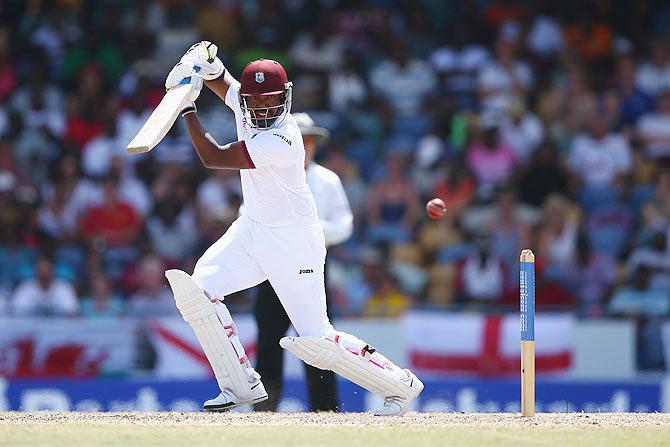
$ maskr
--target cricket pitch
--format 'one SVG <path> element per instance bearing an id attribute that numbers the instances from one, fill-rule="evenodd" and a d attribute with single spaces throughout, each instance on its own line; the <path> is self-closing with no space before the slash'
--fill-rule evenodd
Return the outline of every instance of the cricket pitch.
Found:
<path id="1" fill-rule="evenodd" d="M 343 446 L 347 447 L 396 446 L 410 447 L 431 446 L 586 446 L 670 446 L 670 414 L 651 413 L 605 414 L 566 413 L 539 414 L 532 418 L 523 418 L 517 414 L 411 413 L 401 417 L 381 418 L 359 413 L 201 413 L 54 413 L 46 412 L 34 413 L 0 412 L 0 445 L 5 447 L 24 446 L 185 446 L 189 447 L 202 446 L 291 446 Z"/>

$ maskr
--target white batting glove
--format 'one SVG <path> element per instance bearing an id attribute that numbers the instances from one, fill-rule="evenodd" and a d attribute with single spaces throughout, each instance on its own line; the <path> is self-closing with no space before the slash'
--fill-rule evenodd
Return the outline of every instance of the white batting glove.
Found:
<path id="1" fill-rule="evenodd" d="M 182 57 L 180 61 L 183 63 L 190 62 L 201 68 L 198 73 L 206 80 L 213 80 L 224 74 L 225 68 L 222 62 L 217 56 L 218 47 L 214 44 L 208 41 L 200 41 L 190 47 L 188 51 Z"/>
<path id="2" fill-rule="evenodd" d="M 187 98 L 190 102 L 195 102 L 199 95 L 203 84 L 203 78 L 197 72 L 199 67 L 195 67 L 192 62 L 180 62 L 174 66 L 167 76 L 165 83 L 166 90 L 185 84 L 192 84 L 193 87 Z"/>

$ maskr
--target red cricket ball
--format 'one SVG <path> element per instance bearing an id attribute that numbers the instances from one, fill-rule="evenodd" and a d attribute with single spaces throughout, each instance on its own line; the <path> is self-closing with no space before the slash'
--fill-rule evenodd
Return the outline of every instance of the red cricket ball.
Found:
<path id="1" fill-rule="evenodd" d="M 439 219 L 445 216 L 447 210 L 445 204 L 443 200 L 439 198 L 432 198 L 426 205 L 426 212 L 429 217 L 433 219 Z"/>

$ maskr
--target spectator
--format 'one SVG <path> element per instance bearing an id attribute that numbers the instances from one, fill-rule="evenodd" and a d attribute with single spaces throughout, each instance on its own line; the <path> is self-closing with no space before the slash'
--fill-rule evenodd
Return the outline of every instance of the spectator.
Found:
<path id="1" fill-rule="evenodd" d="M 643 115 L 637 122 L 636 130 L 640 139 L 646 148 L 646 155 L 650 158 L 655 159 L 665 157 L 670 157 L 670 85 L 668 88 L 660 91 L 657 102 L 657 111 Z"/>
<path id="2" fill-rule="evenodd" d="M 544 128 L 542 123 L 536 115 L 531 112 L 527 111 L 524 101 L 520 98 L 514 98 L 510 103 L 507 114 L 501 123 L 500 132 L 502 139 L 509 143 L 516 152 L 518 159 L 522 162 L 527 162 L 543 140 L 544 134 Z"/>
<path id="3" fill-rule="evenodd" d="M 620 124 L 634 126 L 639 118 L 641 116 L 653 110 L 654 106 L 653 99 L 637 87 L 635 81 L 635 60 L 631 57 L 626 56 L 619 59 L 617 65 L 617 81 L 619 92 L 619 100 L 620 104 L 619 117 Z"/>
<path id="4" fill-rule="evenodd" d="M 544 59 L 552 56 L 558 53 L 563 49 L 565 44 L 562 30 L 559 23 L 552 17 L 544 13 L 540 13 L 535 16 L 526 37 L 526 44 L 529 50 L 537 56 Z M 544 2 L 545 5 L 551 2 Z"/>
<path id="5" fill-rule="evenodd" d="M 608 313 L 611 315 L 628 316 L 644 316 L 648 317 L 659 316 L 666 316 L 670 315 L 670 295 L 654 289 L 650 287 L 650 280 L 652 273 L 649 267 L 644 265 L 638 265 L 633 271 L 631 284 L 621 288 L 615 292 L 608 306 Z"/>
<path id="6" fill-rule="evenodd" d="M 643 230 L 650 228 L 666 228 L 670 229 L 670 173 L 666 170 L 659 173 L 655 182 L 655 190 L 654 194 L 651 198 L 644 206 L 642 213 Z"/>
<path id="7" fill-rule="evenodd" d="M 368 222 L 370 226 L 369 238 L 373 242 L 403 242 L 409 240 L 411 232 L 418 220 L 419 198 L 415 189 L 406 176 L 405 171 L 405 156 L 396 152 L 391 152 L 387 157 L 385 175 L 383 179 L 373 183 L 368 200 Z"/>
<path id="8" fill-rule="evenodd" d="M 616 278 L 616 266 L 611 258 L 593 251 L 586 233 L 579 233 L 576 242 L 576 250 L 573 262 L 566 266 L 552 266 L 545 276 L 550 277 L 556 276 L 560 283 L 575 296 L 579 313 L 590 317 L 599 316 L 604 313 L 605 300 L 609 295 Z"/>
<path id="9" fill-rule="evenodd" d="M 432 71 L 426 62 L 419 59 L 412 59 L 405 44 L 401 40 L 389 45 L 390 58 L 377 64 L 370 72 L 369 81 L 373 90 L 384 98 L 391 106 L 395 114 L 399 116 L 414 116 L 421 110 L 421 103 L 434 88 L 436 81 Z"/>
<path id="10" fill-rule="evenodd" d="M 341 35 L 334 30 L 332 24 L 334 23 L 331 18 L 327 14 L 319 15 L 319 19 L 315 20 L 309 30 L 301 33 L 297 36 L 290 48 L 289 53 L 291 62 L 297 69 L 328 74 L 334 72 L 341 66 L 344 55 L 345 42 Z"/>
<path id="11" fill-rule="evenodd" d="M 12 307 L 15 315 L 73 315 L 79 312 L 79 305 L 73 286 L 64 280 L 54 277 L 53 261 L 49 257 L 41 256 L 36 263 L 36 278 L 25 280 L 19 284 L 14 292 L 12 300 Z"/>
<path id="12" fill-rule="evenodd" d="M 112 286 L 109 279 L 103 272 L 96 272 L 91 275 L 90 282 L 90 288 L 89 295 L 83 298 L 81 304 L 81 314 L 85 317 L 116 317 L 124 314 L 124 304 L 122 299 L 112 291 Z"/>
<path id="13" fill-rule="evenodd" d="M 42 189 L 42 196 L 44 200 L 50 201 L 56 193 L 56 189 L 61 188 L 66 202 L 64 212 L 68 217 L 78 221 L 85 210 L 89 207 L 101 201 L 101 192 L 95 183 L 82 176 L 81 170 L 77 156 L 71 153 L 66 153 L 59 161 L 58 166 L 51 182 L 47 182 Z"/>
<path id="14" fill-rule="evenodd" d="M 361 106 L 364 102 L 368 94 L 366 85 L 357 68 L 358 61 L 352 53 L 351 52 L 346 53 L 342 67 L 334 71 L 329 74 L 329 102 L 331 108 L 340 113 L 344 113 L 357 106 Z"/>
<path id="15" fill-rule="evenodd" d="M 82 164 L 85 174 L 92 177 L 101 177 L 107 173 L 112 159 L 114 155 L 119 153 L 119 148 L 123 148 L 127 143 L 120 142 L 117 130 L 116 117 L 112 110 L 108 110 L 105 115 L 103 133 L 89 141 L 83 148 L 82 153 Z"/>
<path id="16" fill-rule="evenodd" d="M 477 82 L 479 95 L 483 110 L 490 111 L 504 112 L 508 108 L 513 97 L 518 96 L 524 97 L 527 92 L 533 84 L 533 76 L 530 67 L 516 58 L 516 39 L 503 34 L 495 41 L 495 59 L 482 66 Z"/>
<path id="17" fill-rule="evenodd" d="M 667 236 L 664 230 L 658 230 L 652 236 L 649 246 L 643 246 L 635 248 L 631 254 L 626 264 L 626 269 L 629 275 L 633 274 L 639 266 L 643 266 L 647 268 L 649 273 L 648 284 L 650 289 L 659 291 L 666 294 L 670 294 L 670 250 L 668 249 Z"/>
<path id="18" fill-rule="evenodd" d="M 50 126 L 55 135 L 62 135 L 63 125 L 63 118 L 61 114 L 64 107 L 63 91 L 55 85 L 48 83 L 48 66 L 45 60 L 38 54 L 32 54 L 34 64 L 30 72 L 27 84 L 17 89 L 11 97 L 9 101 L 11 108 L 19 112 L 24 120 L 30 120 L 31 116 L 31 111 L 37 107 L 37 116 L 41 110 L 44 114 L 42 119 L 28 125 L 37 127 L 45 125 Z M 50 122 L 50 117 L 54 117 L 54 123 Z"/>
<path id="19" fill-rule="evenodd" d="M 20 177 L 25 179 L 33 184 L 39 184 L 47 179 L 49 162 L 59 156 L 60 148 L 58 140 L 52 135 L 44 127 L 30 128 L 20 115 L 14 113 L 9 116 L 9 124 L 13 140 L 13 148 L 14 158 Z"/>
<path id="20" fill-rule="evenodd" d="M 371 296 L 366 300 L 363 316 L 370 318 L 398 318 L 406 311 L 410 304 L 410 300 L 399 288 L 397 279 L 391 274 L 386 271 L 378 281 Z"/>
<path id="21" fill-rule="evenodd" d="M 645 93 L 651 96 L 655 96 L 662 92 L 670 89 L 670 58 L 668 52 L 667 43 L 661 40 L 654 40 L 651 45 L 649 60 L 639 66 L 636 72 L 636 86 Z"/>
<path id="22" fill-rule="evenodd" d="M 543 223 L 538 238 L 539 242 L 538 257 L 540 259 L 549 266 L 564 269 L 573 263 L 575 259 L 576 243 L 579 227 L 578 217 L 565 197 L 555 195 L 547 198 L 543 207 Z"/>
<path id="23" fill-rule="evenodd" d="M 90 243 L 103 243 L 111 247 L 127 246 L 135 240 L 141 228 L 141 218 L 129 204 L 121 200 L 117 194 L 118 180 L 108 175 L 103 181 L 104 200 L 101 204 L 90 207 L 83 216 L 79 225 L 79 231 L 84 240 Z"/>
<path id="24" fill-rule="evenodd" d="M 67 192 L 65 183 L 57 183 L 54 187 L 51 196 L 40 208 L 38 212 L 38 224 L 41 230 L 54 239 L 70 240 L 74 235 L 76 229 L 77 219 L 76 214 L 68 212 L 67 205 Z"/>
<path id="25" fill-rule="evenodd" d="M 568 149 L 573 137 L 581 131 L 585 122 L 596 111 L 598 99 L 589 84 L 590 80 L 583 65 L 576 63 L 568 63 L 563 69 L 563 73 L 546 92 L 539 94 L 537 112 L 542 121 L 547 123 L 547 131 L 555 141 L 558 149 L 562 151 Z"/>
<path id="26" fill-rule="evenodd" d="M 522 216 L 521 210 L 517 202 L 515 193 L 509 187 L 502 187 L 497 191 L 493 214 L 487 226 L 491 234 L 491 249 L 493 254 L 501 260 L 508 269 L 507 283 L 515 283 L 519 254 L 524 247 L 530 246 L 530 229 L 528 223 Z"/>
<path id="27" fill-rule="evenodd" d="M 155 215 L 149 218 L 147 225 L 147 231 L 152 244 L 159 256 L 176 262 L 180 262 L 190 255 L 195 247 L 198 234 L 192 230 L 196 227 L 195 214 L 192 208 L 187 206 L 175 199 L 166 199 L 156 204 Z"/>
<path id="28" fill-rule="evenodd" d="M 603 197 L 612 198 L 614 188 L 621 184 L 623 175 L 631 170 L 631 155 L 629 145 L 623 136 L 616 132 L 611 132 L 604 117 L 596 114 L 590 118 L 588 125 L 588 132 L 579 136 L 573 141 L 568 160 L 568 167 L 584 186 L 581 195 L 582 204 L 587 210 L 592 209 L 604 204 L 611 204 L 611 202 L 604 203 Z"/>
<path id="29" fill-rule="evenodd" d="M 460 270 L 459 286 L 461 298 L 467 302 L 499 302 L 502 298 L 504 290 L 505 275 L 502 261 L 492 253 L 491 234 L 480 233 L 475 236 L 473 252 L 467 256 Z"/>
<path id="30" fill-rule="evenodd" d="M 660 326 L 663 318 L 667 318 L 670 313 L 670 294 L 649 287 L 651 272 L 645 265 L 639 265 L 633 273 L 630 285 L 622 287 L 616 291 L 608 306 L 608 314 L 614 316 L 634 318 L 638 321 L 638 369 L 662 369 L 664 364 L 663 347 Z"/>
<path id="31" fill-rule="evenodd" d="M 60 92 L 52 87 L 46 85 L 43 81 L 42 75 L 33 75 L 33 81 L 27 89 L 18 91 L 12 99 L 14 109 L 20 113 L 27 129 L 43 132 L 50 139 L 62 137 L 65 129 L 65 118 L 61 104 L 62 100 Z"/>
<path id="32" fill-rule="evenodd" d="M 509 180 L 517 163 L 518 159 L 515 150 L 505 141 L 501 138 L 499 130 L 500 118 L 496 112 L 485 112 L 480 119 L 481 138 L 476 140 L 467 150 L 466 161 L 470 170 L 476 177 L 478 185 L 478 197 L 488 199 L 492 197 L 495 186 Z"/>
<path id="33" fill-rule="evenodd" d="M 459 158 L 454 160 L 449 164 L 445 178 L 437 181 L 433 192 L 435 196 L 442 199 L 447 204 L 447 213 L 456 216 L 471 204 L 474 196 L 476 185 L 463 160 Z"/>
<path id="34" fill-rule="evenodd" d="M 437 48 L 430 56 L 430 64 L 441 79 L 441 87 L 450 98 L 454 98 L 455 102 L 461 107 L 468 110 L 473 110 L 476 105 L 476 94 L 478 74 L 482 67 L 489 62 L 490 55 L 488 49 L 484 46 L 475 42 L 471 35 L 473 31 L 464 23 L 455 23 L 451 29 L 452 35 L 450 45 Z"/>
<path id="35" fill-rule="evenodd" d="M 101 111 L 97 99 L 93 98 L 85 98 L 77 96 L 73 96 L 68 99 L 67 108 L 68 114 L 65 136 L 65 140 L 76 148 L 81 149 L 88 143 L 102 133 L 105 128 L 105 124 L 101 118 Z"/>
<path id="36" fill-rule="evenodd" d="M 140 286 L 139 290 L 134 293 L 129 297 L 128 304 L 128 312 L 130 315 L 146 317 L 150 316 L 175 315 L 177 311 L 170 289 L 166 285 L 164 274 L 165 268 L 162 261 L 154 255 L 145 257 L 141 262 L 139 272 Z"/>
<path id="37" fill-rule="evenodd" d="M 564 195 L 568 193 L 568 175 L 562 164 L 560 163 L 557 151 L 551 139 L 545 139 L 537 150 L 532 156 L 529 163 L 521 173 L 518 184 L 519 198 L 522 202 L 539 208 L 550 194 L 560 194 Z"/>
<path id="38" fill-rule="evenodd" d="M 137 214 L 144 217 L 151 211 L 153 205 L 153 201 L 150 193 L 144 183 L 136 178 L 131 172 L 131 169 L 127 166 L 119 155 L 115 154 L 110 157 L 107 174 L 114 182 L 117 186 L 117 194 L 122 201 L 132 206 Z"/>

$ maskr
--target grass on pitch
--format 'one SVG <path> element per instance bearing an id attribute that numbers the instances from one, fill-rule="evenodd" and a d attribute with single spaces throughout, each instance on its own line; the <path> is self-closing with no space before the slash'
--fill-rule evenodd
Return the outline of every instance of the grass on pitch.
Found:
<path id="1" fill-rule="evenodd" d="M 70 424 L 48 425 L 47 424 L 0 424 L 0 445 L 5 447 L 24 446 L 56 447 L 91 446 L 181 446 L 193 447 L 198 446 L 243 446 L 247 447 L 286 446 L 292 447 L 313 446 L 344 446 L 348 447 L 395 446 L 415 447 L 426 446 L 492 446 L 496 447 L 545 446 L 615 447 L 626 446 L 670 446 L 670 427 L 523 427 L 375 426 L 352 427 L 278 426 L 214 426 L 200 425 Z"/>

